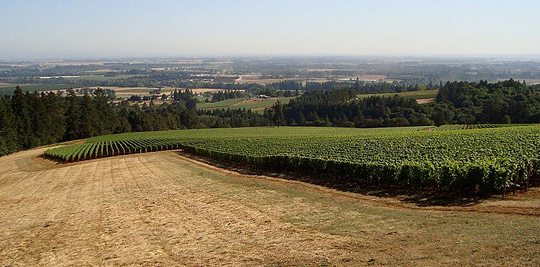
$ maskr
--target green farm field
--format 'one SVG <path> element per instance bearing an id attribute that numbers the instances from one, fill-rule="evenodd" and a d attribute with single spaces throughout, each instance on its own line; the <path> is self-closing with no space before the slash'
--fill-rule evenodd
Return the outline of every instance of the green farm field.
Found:
<path id="1" fill-rule="evenodd" d="M 397 95 L 404 98 L 423 99 L 427 99 L 434 98 L 437 96 L 438 90 L 426 90 L 422 91 L 414 91 L 395 93 L 372 94 L 361 94 L 356 97 L 361 98 L 365 98 L 375 96 L 385 96 L 385 97 Z"/>
<path id="2" fill-rule="evenodd" d="M 232 105 L 237 104 L 247 99 L 248 98 L 235 98 L 233 99 L 229 99 L 221 101 L 206 103 L 204 102 L 200 102 L 197 104 L 197 108 L 202 109 L 213 109 L 230 108 Z"/>
<path id="3" fill-rule="evenodd" d="M 29 92 L 38 91 L 62 90 L 63 90 L 71 88 L 73 86 L 68 85 L 58 84 L 22 84 L 20 86 L 23 91 L 31 91 Z M 14 91 L 17 85 L 15 84 L 3 84 L 1 85 L 0 86 L 0 94 L 12 94 Z"/>
<path id="4" fill-rule="evenodd" d="M 274 98 L 264 100 L 258 99 L 238 98 L 233 99 L 229 99 L 221 101 L 211 103 L 207 103 L 201 102 L 197 104 L 197 108 L 202 109 L 225 109 L 229 108 L 234 109 L 243 109 L 255 111 L 261 111 L 265 109 L 265 108 L 269 108 L 273 106 L 278 100 L 278 99 Z M 286 104 L 295 97 L 281 97 L 279 100 L 282 104 Z"/>
<path id="5" fill-rule="evenodd" d="M 233 108 L 250 109 L 256 111 L 261 111 L 265 109 L 265 108 L 269 108 L 273 106 L 278 100 L 283 104 L 287 104 L 292 99 L 294 99 L 294 97 L 282 97 L 278 99 L 275 98 L 269 99 L 262 101 L 251 101 L 243 102 L 236 104 L 232 106 Z"/>

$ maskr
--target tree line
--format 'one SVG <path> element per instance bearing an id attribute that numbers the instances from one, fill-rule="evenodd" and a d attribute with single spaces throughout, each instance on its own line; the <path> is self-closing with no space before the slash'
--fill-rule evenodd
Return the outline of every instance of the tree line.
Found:
<path id="1" fill-rule="evenodd" d="M 349 88 L 330 91 L 314 91 L 306 93 L 283 106 L 287 125 L 330 126 L 363 127 L 376 127 L 422 125 L 467 124 L 540 123 L 540 88 L 536 86 L 529 86 L 511 79 L 503 82 L 490 83 L 486 81 L 474 82 L 448 82 L 440 87 L 439 92 L 434 102 L 427 104 L 419 104 L 413 99 L 408 99 L 397 96 L 384 97 L 374 96 L 357 100 L 356 96 L 360 91 L 356 88 Z"/>
<path id="2" fill-rule="evenodd" d="M 329 91 L 318 91 L 308 92 L 298 98 L 291 100 L 288 104 L 283 106 L 285 116 L 287 125 L 324 126 L 355 127 L 382 127 L 420 125 L 433 125 L 434 123 L 427 115 L 429 112 L 425 105 L 420 105 L 413 99 L 406 99 L 398 96 L 388 97 L 382 97 L 376 96 L 363 99 L 356 99 L 358 92 L 352 88 Z"/>
<path id="3" fill-rule="evenodd" d="M 230 90 L 226 90 L 224 91 L 219 91 L 212 94 L 212 98 L 211 102 L 214 102 L 221 101 L 229 99 L 240 98 L 248 96 L 249 95 L 241 91 Z"/>
<path id="4" fill-rule="evenodd" d="M 408 99 L 397 96 L 384 97 L 376 96 L 358 99 L 359 89 L 353 85 L 342 89 L 309 91 L 285 104 L 278 102 L 271 108 L 267 109 L 261 114 L 243 109 L 235 109 L 197 110 L 195 97 L 190 90 L 176 91 L 173 95 L 174 102 L 156 105 L 152 102 L 131 104 L 127 101 L 111 101 L 103 89 L 87 92 L 82 96 L 78 96 L 73 89 L 65 96 L 52 92 L 24 92 L 18 86 L 11 96 L 5 95 L 0 98 L 0 155 L 38 146 L 99 135 L 129 132 L 197 128 L 247 127 L 277 125 L 333 126 L 346 127 L 385 127 L 419 125 L 466 124 L 487 123 L 540 123 L 540 88 L 511 80 L 495 83 L 481 82 L 449 82 L 441 86 L 434 102 L 427 104 L 419 104 L 413 99 Z"/>
<path id="5" fill-rule="evenodd" d="M 259 126 L 272 125 L 272 118 L 266 115 L 244 110 L 229 110 L 197 111 L 194 104 L 194 97 L 192 92 L 188 90 L 174 93 L 175 102 L 156 105 L 152 102 L 132 105 L 126 101 L 118 102 L 110 101 L 105 91 L 101 89 L 95 90 L 92 94 L 88 92 L 83 96 L 79 96 L 71 89 L 65 97 L 53 92 L 23 92 L 18 85 L 13 94 L 0 97 L 0 156 L 21 150 L 59 142 L 85 138 L 100 135 L 118 133 L 196 128 Z"/>

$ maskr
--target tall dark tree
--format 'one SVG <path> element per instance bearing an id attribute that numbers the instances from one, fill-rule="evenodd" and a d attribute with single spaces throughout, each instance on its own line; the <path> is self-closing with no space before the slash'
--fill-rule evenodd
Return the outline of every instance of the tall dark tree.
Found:
<path id="1" fill-rule="evenodd" d="M 46 94 L 42 94 L 43 104 L 44 102 L 46 113 L 50 115 L 46 118 L 51 121 L 45 121 L 48 128 L 48 133 L 50 138 L 49 143 L 55 143 L 63 140 L 66 129 L 66 122 L 64 112 L 64 98 L 56 93 L 50 92 Z"/>
<path id="2" fill-rule="evenodd" d="M 32 126 L 33 138 L 34 142 L 31 147 L 39 146 L 43 144 L 50 144 L 51 140 L 49 132 L 51 127 L 52 129 L 50 114 L 46 110 L 44 105 L 43 100 L 38 92 L 34 91 L 32 94 L 28 94 L 28 100 L 27 100 L 30 104 L 30 118 Z"/>
<path id="3" fill-rule="evenodd" d="M 283 111 L 283 107 L 280 101 L 278 99 L 277 102 L 272 106 L 273 114 L 273 123 L 277 126 L 279 127 L 285 125 L 285 117 Z"/>
<path id="4" fill-rule="evenodd" d="M 197 115 L 194 111 L 187 109 L 188 110 L 184 110 L 180 116 L 182 126 L 183 126 L 190 129 L 199 128 L 198 120 Z"/>
<path id="5" fill-rule="evenodd" d="M 117 114 L 114 110 L 112 105 L 109 102 L 109 97 L 103 89 L 99 88 L 94 91 L 94 97 L 93 99 L 95 104 L 98 120 L 96 125 L 97 127 L 97 131 L 98 135 L 108 134 L 115 133 L 116 127 L 119 123 Z"/>
<path id="6" fill-rule="evenodd" d="M 29 94 L 22 91 L 22 89 L 18 86 L 17 86 L 11 99 L 11 104 L 13 112 L 15 116 L 15 126 L 17 130 L 18 143 L 22 149 L 26 149 L 32 147 L 35 143 L 35 138 L 33 133 L 32 124 L 30 116 L 29 98 Z"/>
<path id="7" fill-rule="evenodd" d="M 94 102 L 88 93 L 85 93 L 82 100 L 81 107 L 81 133 L 83 138 L 94 136 L 99 134 L 100 129 L 99 124 L 98 112 L 97 111 Z"/>
<path id="8" fill-rule="evenodd" d="M 119 112 L 118 117 L 118 124 L 117 124 L 115 129 L 115 133 L 120 133 L 131 132 L 132 130 L 131 125 L 129 121 L 129 113 L 128 109 L 126 105 L 122 105 Z"/>
<path id="9" fill-rule="evenodd" d="M 11 109 L 11 105 L 8 97 L 4 96 L 5 97 L 0 97 L 0 156 L 8 154 L 18 150 L 19 148 L 17 135 L 15 118 L 14 114 Z"/>
<path id="10" fill-rule="evenodd" d="M 79 100 L 73 89 L 70 89 L 66 98 L 66 106 L 67 106 L 65 115 L 66 119 L 66 131 L 65 140 L 72 140 L 76 139 L 83 138 L 81 122 L 81 111 L 80 107 Z"/>

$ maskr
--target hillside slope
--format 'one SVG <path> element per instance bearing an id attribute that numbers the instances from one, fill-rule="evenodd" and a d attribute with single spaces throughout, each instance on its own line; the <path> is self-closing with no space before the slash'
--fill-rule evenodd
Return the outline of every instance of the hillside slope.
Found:
<path id="1" fill-rule="evenodd" d="M 444 208 L 448 211 L 403 204 L 396 200 L 343 193 L 312 185 L 261 176 L 243 175 L 209 166 L 181 156 L 175 151 L 128 155 L 68 164 L 54 164 L 38 157 L 45 149 L 35 149 L 0 158 L 0 238 L 0 265 L 164 265 L 349 265 L 384 264 L 411 265 L 522 265 L 538 266 L 540 262 L 540 238 L 538 231 L 540 208 L 538 198 L 481 203 L 475 206 L 487 209 L 488 213 L 468 212 L 480 208 L 468 207 Z M 531 214 L 526 216 L 490 212 L 502 207 L 526 206 Z"/>

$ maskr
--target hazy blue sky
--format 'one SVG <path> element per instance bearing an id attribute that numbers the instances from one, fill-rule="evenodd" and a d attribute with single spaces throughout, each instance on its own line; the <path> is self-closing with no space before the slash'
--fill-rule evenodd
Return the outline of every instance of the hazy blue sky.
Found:
<path id="1" fill-rule="evenodd" d="M 209 1 L 133 1 L 79 1 L 75 0 L 61 1 L 0 0 L 0 59 L 69 58 L 226 55 L 281 55 L 306 54 L 369 55 L 540 54 L 540 1 L 536 0 L 443 0 L 421 0 L 293 1 L 241 1 L 223 0 Z"/>

